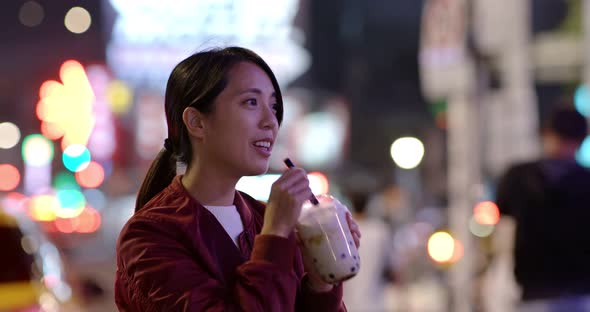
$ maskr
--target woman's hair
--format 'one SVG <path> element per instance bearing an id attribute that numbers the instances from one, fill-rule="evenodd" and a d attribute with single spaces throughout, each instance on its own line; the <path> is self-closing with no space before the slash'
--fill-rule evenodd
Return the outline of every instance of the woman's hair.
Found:
<path id="1" fill-rule="evenodd" d="M 169 185 L 176 175 L 176 162 L 184 163 L 188 168 L 192 158 L 192 149 L 188 133 L 183 121 L 183 111 L 188 107 L 193 107 L 205 114 L 210 113 L 215 109 L 213 104 L 215 99 L 226 87 L 229 79 L 228 73 L 233 66 L 240 62 L 250 62 L 256 65 L 266 72 L 274 87 L 278 106 L 276 113 L 277 120 L 280 126 L 283 116 L 283 101 L 279 85 L 271 69 L 263 59 L 251 50 L 239 47 L 229 47 L 222 49 L 215 49 L 198 52 L 180 62 L 173 70 L 168 80 L 165 95 L 165 111 L 167 123 L 168 135 L 165 145 L 152 163 L 140 188 L 136 202 L 135 211 L 139 211 L 147 202 Z"/>
<path id="2" fill-rule="evenodd" d="M 560 106 L 553 110 L 545 125 L 545 129 L 551 131 L 563 140 L 567 140 L 581 144 L 588 134 L 588 127 L 586 118 L 573 108 L 572 107 Z"/>

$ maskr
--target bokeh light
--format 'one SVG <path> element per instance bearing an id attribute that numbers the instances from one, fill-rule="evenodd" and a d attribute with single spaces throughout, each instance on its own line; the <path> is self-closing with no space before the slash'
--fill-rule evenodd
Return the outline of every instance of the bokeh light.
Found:
<path id="1" fill-rule="evenodd" d="M 21 246 L 24 251 L 29 254 L 33 254 L 38 251 L 39 247 L 39 243 L 35 237 L 31 235 L 26 235 L 21 238 Z"/>
<path id="2" fill-rule="evenodd" d="M 25 204 L 27 203 L 28 197 L 20 193 L 16 192 L 9 192 L 4 197 L 0 206 L 3 206 L 4 211 L 11 214 L 18 214 L 22 212 L 27 208 Z"/>
<path id="3" fill-rule="evenodd" d="M 34 27 L 40 25 L 44 18 L 44 10 L 42 6 L 38 2 L 34 1 L 26 1 L 21 7 L 19 11 L 19 21 L 24 25 L 30 27 Z"/>
<path id="4" fill-rule="evenodd" d="M 5 149 L 9 149 L 14 147 L 20 141 L 21 135 L 19 128 L 14 124 L 10 122 L 2 122 L 0 125 L 0 148 Z"/>
<path id="5" fill-rule="evenodd" d="M 398 166 L 404 169 L 413 169 L 419 165 L 424 155 L 424 146 L 422 142 L 416 138 L 412 137 L 405 137 L 397 139 L 393 143 L 390 149 L 390 153 L 393 160 Z"/>
<path id="6" fill-rule="evenodd" d="M 435 261 L 441 263 L 450 262 L 453 257 L 453 253 L 455 248 L 455 240 L 448 232 L 440 231 L 432 234 L 429 239 L 427 244 L 428 252 L 429 256 Z"/>
<path id="7" fill-rule="evenodd" d="M 578 112 L 586 117 L 590 117 L 590 91 L 588 87 L 584 84 L 581 84 L 576 90 L 574 96 L 574 103 L 575 107 Z"/>
<path id="8" fill-rule="evenodd" d="M 76 179 L 79 184 L 83 187 L 88 188 L 95 188 L 99 186 L 103 183 L 105 176 L 104 168 L 97 162 L 91 161 L 86 168 L 80 171 L 76 172 Z"/>
<path id="9" fill-rule="evenodd" d="M 478 237 L 484 238 L 489 236 L 494 232 L 495 226 L 491 224 L 484 224 L 477 222 L 474 215 L 470 220 L 469 222 L 469 226 L 470 232 L 474 235 Z"/>
<path id="10" fill-rule="evenodd" d="M 76 232 L 81 233 L 91 233 L 95 232 L 100 228 L 101 222 L 101 218 L 100 213 L 91 207 L 86 207 L 81 211 L 79 215 L 71 218 L 55 218 L 54 224 L 57 230 L 63 233 L 67 234 Z"/>
<path id="11" fill-rule="evenodd" d="M 27 165 L 32 166 L 44 166 L 50 164 L 53 159 L 54 153 L 54 148 L 53 144 L 50 140 L 39 134 L 32 134 L 25 137 L 23 141 L 22 149 L 22 153 L 23 159 Z"/>
<path id="12" fill-rule="evenodd" d="M 500 214 L 498 206 L 494 202 L 490 201 L 484 201 L 477 204 L 473 209 L 474 219 L 477 223 L 485 225 L 494 225 L 498 223 L 500 219 Z"/>
<path id="13" fill-rule="evenodd" d="M 73 144 L 65 148 L 62 158 L 64 166 L 69 170 L 73 172 L 77 172 L 86 169 L 91 160 L 90 153 L 86 146 L 77 144 Z"/>
<path id="14" fill-rule="evenodd" d="M 64 20 L 65 26 L 69 31 L 73 33 L 80 34 L 86 32 L 89 28 L 92 21 L 90 13 L 85 9 L 81 7 L 72 7 L 67 13 Z"/>
<path id="15" fill-rule="evenodd" d="M 80 190 L 80 187 L 77 182 L 75 177 L 71 172 L 65 171 L 61 171 L 54 176 L 53 183 L 53 187 L 57 190 L 68 190 L 66 189 L 75 190 Z"/>
<path id="16" fill-rule="evenodd" d="M 464 253 L 464 248 L 462 243 L 458 239 L 454 239 L 453 244 L 453 253 L 451 258 L 449 262 L 451 263 L 455 263 L 457 262 L 463 257 Z"/>
<path id="17" fill-rule="evenodd" d="M 78 218 L 56 218 L 54 222 L 55 225 L 58 231 L 64 233 L 69 234 L 75 232 L 79 224 L 79 222 Z"/>
<path id="18" fill-rule="evenodd" d="M 94 94 L 84 68 L 78 61 L 72 60 L 67 60 L 61 65 L 59 75 L 62 83 L 53 80 L 49 80 L 42 83 L 39 92 L 40 99 L 37 104 L 36 111 L 37 117 L 44 123 L 51 123 L 46 125 L 41 125 L 43 133 L 47 134 L 49 138 L 56 139 L 63 136 L 62 145 L 62 149 L 72 144 L 79 144 L 86 145 L 95 122 L 92 110 L 92 104 L 94 101 Z"/>
<path id="19" fill-rule="evenodd" d="M 79 190 L 59 190 L 56 195 L 59 201 L 60 205 L 59 209 L 56 210 L 56 216 L 63 218 L 70 218 L 78 216 L 82 211 L 86 205 L 86 201 L 83 195 Z"/>
<path id="20" fill-rule="evenodd" d="M 78 226 L 76 230 L 80 233 L 92 233 L 98 230 L 101 224 L 101 216 L 99 212 L 91 207 L 86 207 L 81 214 L 77 217 L 78 221 Z"/>
<path id="21" fill-rule="evenodd" d="M 42 121 L 41 124 L 41 134 L 51 140 L 56 140 L 60 138 L 65 134 L 63 130 L 59 125 L 55 123 Z"/>
<path id="22" fill-rule="evenodd" d="M 117 80 L 110 82 L 107 88 L 107 96 L 111 111 L 116 114 L 119 115 L 123 114 L 129 111 L 132 101 L 132 91 L 124 82 Z"/>
<path id="23" fill-rule="evenodd" d="M 56 212 L 59 208 L 60 203 L 56 197 L 52 195 L 39 195 L 32 197 L 29 203 L 29 214 L 33 220 L 38 221 L 51 221 L 55 220 L 56 216 Z"/>
<path id="24" fill-rule="evenodd" d="M 590 168 L 590 136 L 589 136 L 584 139 L 584 140 L 576 154 L 576 159 L 580 165 Z"/>
<path id="25" fill-rule="evenodd" d="M 0 164 L 0 191 L 11 191 L 15 189 L 19 184 L 21 179 L 21 175 L 16 167 L 10 164 Z"/>
<path id="26" fill-rule="evenodd" d="M 308 176 L 309 184 L 312 193 L 317 194 L 328 194 L 329 192 L 329 183 L 328 179 L 323 173 L 319 172 L 311 172 L 306 176 Z"/>

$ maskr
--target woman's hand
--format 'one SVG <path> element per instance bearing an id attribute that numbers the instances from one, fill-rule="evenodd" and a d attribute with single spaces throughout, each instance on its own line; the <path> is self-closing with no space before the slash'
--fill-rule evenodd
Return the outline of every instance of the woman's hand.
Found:
<path id="1" fill-rule="evenodd" d="M 288 237 L 292 231 L 299 217 L 303 203 L 311 197 L 312 193 L 309 187 L 309 182 L 305 170 L 295 167 L 287 170 L 272 185 L 268 203 L 265 211 L 263 227 L 260 234 L 267 234 Z"/>
<path id="2" fill-rule="evenodd" d="M 303 255 L 304 266 L 308 276 L 307 283 L 310 288 L 314 291 L 319 292 L 326 292 L 332 290 L 333 285 L 325 282 L 321 279 L 320 275 L 315 268 L 312 262 L 310 261 L 311 257 L 305 255 L 305 249 L 301 248 Z M 360 242 L 361 234 L 358 224 L 353 219 L 351 214 L 347 212 L 346 217 L 354 242 L 357 248 L 361 247 L 360 246 Z"/>

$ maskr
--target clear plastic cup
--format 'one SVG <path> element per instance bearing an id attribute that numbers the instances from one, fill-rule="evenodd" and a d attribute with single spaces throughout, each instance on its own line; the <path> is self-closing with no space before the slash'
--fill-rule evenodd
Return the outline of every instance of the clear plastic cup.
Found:
<path id="1" fill-rule="evenodd" d="M 320 205 L 314 205 L 308 201 L 303 205 L 296 229 L 303 246 L 303 255 L 310 262 L 314 264 L 315 268 L 325 282 L 334 284 L 351 278 L 357 274 L 360 268 L 360 258 L 346 219 L 347 208 L 332 196 L 326 194 L 317 196 Z"/>

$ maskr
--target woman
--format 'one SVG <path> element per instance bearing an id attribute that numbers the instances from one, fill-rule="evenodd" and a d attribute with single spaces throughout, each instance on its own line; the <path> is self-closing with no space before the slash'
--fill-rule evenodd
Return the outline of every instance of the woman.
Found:
<path id="1" fill-rule="evenodd" d="M 242 176 L 262 174 L 268 170 L 269 158 L 284 113 L 280 88 L 270 68 L 258 55 L 244 48 L 231 47 L 197 53 L 184 60 L 175 67 L 168 81 L 165 100 L 168 135 L 164 148 L 154 161 L 140 189 L 136 204 L 136 212 L 121 232 L 117 246 L 116 302 L 121 311 L 314 311 L 343 311 L 342 286 L 326 284 L 311 270 L 305 268 L 293 231 L 303 203 L 312 195 L 305 172 L 299 168 L 289 169 L 274 183 L 266 206 L 244 193 L 236 191 L 235 185 Z M 176 161 L 184 163 L 188 166 L 184 175 L 176 175 Z M 356 223 L 349 218 L 356 245 L 360 236 Z"/>

